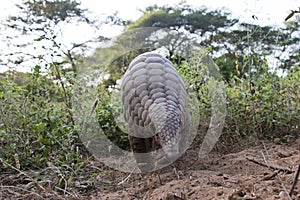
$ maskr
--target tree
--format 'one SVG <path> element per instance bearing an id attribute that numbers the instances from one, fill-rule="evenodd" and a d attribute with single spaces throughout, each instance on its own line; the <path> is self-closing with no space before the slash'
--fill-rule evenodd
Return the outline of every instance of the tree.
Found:
<path id="1" fill-rule="evenodd" d="M 189 6 L 185 5 L 184 6 L 172 7 L 160 7 L 154 6 L 146 8 L 144 12 L 142 17 L 135 22 L 128 25 L 129 29 L 135 28 L 146 27 L 151 27 L 168 28 L 173 30 L 177 30 L 184 29 L 192 33 L 197 33 L 203 36 L 208 32 L 213 32 L 220 31 L 219 28 L 223 27 L 230 27 L 237 23 L 238 19 L 229 19 L 229 13 L 223 12 L 219 10 L 210 11 L 206 8 L 194 9 Z"/>
<path id="2" fill-rule="evenodd" d="M 285 69 L 289 69 L 299 56 L 297 48 L 291 44 L 298 44 L 297 37 L 293 36 L 298 29 L 294 22 L 294 31 L 290 27 L 289 31 L 283 29 L 240 22 L 236 19 L 232 19 L 229 13 L 220 10 L 210 11 L 205 8 L 195 9 L 187 5 L 182 5 L 175 7 L 160 7 L 154 6 L 146 9 L 143 16 L 135 22 L 128 25 L 128 29 L 135 28 L 156 27 L 167 28 L 175 31 L 167 35 L 168 38 L 173 35 L 172 39 L 165 38 L 164 43 L 159 45 L 167 47 L 170 52 L 171 56 L 180 52 L 179 48 L 182 48 L 182 39 L 177 40 L 175 35 L 186 35 L 185 40 L 192 46 L 198 45 L 198 47 L 206 48 L 210 51 L 212 56 L 220 66 L 221 72 L 227 81 L 234 75 L 241 77 L 246 75 L 250 76 L 250 72 L 254 74 L 261 72 L 260 66 L 268 59 L 274 57 L 282 47 L 287 48 L 290 53 L 293 48 L 297 50 L 285 60 L 279 59 L 281 66 L 286 65 Z M 292 63 L 287 63 L 287 61 L 292 61 Z M 286 50 L 283 54 L 287 54 Z"/>
<path id="3" fill-rule="evenodd" d="M 291 52 L 299 47 L 292 47 L 298 43 L 294 35 L 297 30 L 297 25 L 293 24 L 294 28 L 289 28 L 289 30 L 240 22 L 236 19 L 232 18 L 229 13 L 222 10 L 216 10 L 212 11 L 205 8 L 193 8 L 187 5 L 179 5 L 174 7 L 166 7 L 151 6 L 142 11 L 143 15 L 139 19 L 134 22 L 128 22 L 125 31 L 116 39 L 111 47 L 105 48 L 98 48 L 93 56 L 87 58 L 90 60 L 97 60 L 97 63 L 101 63 L 109 77 L 106 82 L 107 85 L 114 85 L 121 76 L 129 62 L 116 65 L 110 65 L 116 58 L 125 54 L 128 61 L 133 60 L 133 57 L 128 57 L 128 46 L 134 51 L 141 48 L 150 50 L 162 47 L 166 48 L 169 53 L 168 59 L 179 65 L 182 60 L 189 58 L 193 50 L 207 49 L 218 65 L 221 73 L 227 82 L 234 76 L 241 77 L 258 75 L 267 69 L 263 67 L 269 60 L 273 60 L 277 54 L 289 55 L 288 58 L 277 58 L 281 66 L 286 65 L 286 69 L 290 68 L 299 56 L 298 51 Z M 103 59 L 109 63 L 102 63 Z"/>
<path id="4" fill-rule="evenodd" d="M 153 6 L 145 9 L 142 16 L 136 21 L 127 23 L 127 25 L 124 33 L 117 37 L 112 46 L 108 48 L 98 48 L 93 55 L 86 60 L 95 61 L 98 63 L 102 63 L 102 67 L 105 68 L 106 72 L 110 75 L 106 82 L 108 84 L 114 85 L 128 66 L 129 62 L 123 63 L 124 64 L 118 63 L 118 65 L 112 64 L 117 57 L 126 55 L 127 60 L 131 61 L 136 53 L 127 52 L 130 50 L 142 53 L 143 50 L 139 51 L 138 49 L 151 50 L 162 47 L 166 48 L 169 54 L 168 58 L 172 60 L 175 64 L 180 64 L 181 61 L 192 56 L 193 50 L 199 49 L 211 46 L 210 42 L 214 36 L 222 32 L 224 28 L 229 28 L 237 23 L 237 19 L 229 19 L 229 13 L 221 11 L 210 11 L 206 8 L 194 9 L 188 6 L 168 7 L 161 7 Z M 103 63 L 103 59 L 109 62 L 107 63 Z"/>
<path id="5" fill-rule="evenodd" d="M 6 40 L 6 50 L 2 52 L 0 64 L 7 66 L 11 69 L 26 67 L 32 68 L 34 63 L 38 65 L 41 64 L 48 69 L 52 67 L 56 64 L 70 67 L 75 74 L 78 69 L 77 62 L 80 61 L 88 47 L 87 43 L 103 40 L 103 37 L 86 39 L 88 40 L 82 42 L 66 43 L 63 38 L 64 28 L 68 23 L 76 23 L 82 25 L 87 25 L 94 28 L 97 26 L 96 22 L 87 17 L 86 9 L 82 9 L 77 1 L 73 0 L 25 0 L 20 4 L 15 5 L 19 8 L 20 12 L 17 16 L 11 16 L 2 24 L 3 32 L 7 33 Z"/>
<path id="6" fill-rule="evenodd" d="M 280 62 L 280 66 L 279 67 L 285 70 L 290 70 L 292 67 L 299 66 L 300 64 L 300 17 L 298 14 L 293 21 L 289 21 L 285 22 L 285 27 L 281 29 L 284 34 L 285 32 L 284 37 L 285 37 L 281 42 L 281 46 L 282 47 L 278 48 L 277 58 Z"/>
<path id="7" fill-rule="evenodd" d="M 145 28 L 149 27 L 166 28 L 173 31 L 169 33 L 174 33 L 180 35 L 185 34 L 187 39 L 193 42 L 196 42 L 203 47 L 211 46 L 214 37 L 222 32 L 227 29 L 235 25 L 239 21 L 236 19 L 230 19 L 230 13 L 225 12 L 220 10 L 210 11 L 206 8 L 194 9 L 187 5 L 175 7 L 159 7 L 155 6 L 146 8 L 142 17 L 140 17 L 137 21 L 132 23 L 128 25 L 128 30 L 135 28 Z M 169 42 L 173 40 L 174 38 L 165 40 Z M 175 47 L 179 48 L 180 44 Z M 167 35 L 168 38 L 171 35 Z"/>

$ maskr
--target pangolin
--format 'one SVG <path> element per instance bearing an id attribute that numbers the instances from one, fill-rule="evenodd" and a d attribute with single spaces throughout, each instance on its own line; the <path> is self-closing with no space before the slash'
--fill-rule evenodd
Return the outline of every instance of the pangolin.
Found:
<path id="1" fill-rule="evenodd" d="M 182 138 L 182 133 L 187 125 L 189 119 L 188 112 L 188 106 L 187 93 L 184 82 L 171 62 L 160 54 L 153 52 L 147 52 L 136 57 L 130 64 L 123 78 L 121 86 L 123 107 L 124 111 L 124 117 L 128 124 L 128 131 L 130 144 L 136 160 L 141 171 L 151 170 L 153 167 L 153 160 L 150 152 L 155 150 L 153 146 L 157 143 L 162 147 L 167 159 L 174 160 L 179 157 L 182 151 L 180 142 Z"/>

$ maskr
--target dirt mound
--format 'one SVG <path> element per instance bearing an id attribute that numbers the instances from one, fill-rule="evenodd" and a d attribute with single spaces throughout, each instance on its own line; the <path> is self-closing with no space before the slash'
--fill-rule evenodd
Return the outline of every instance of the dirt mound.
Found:
<path id="1" fill-rule="evenodd" d="M 20 183 L 20 174 L 0 175 L 0 199 L 104 199 L 108 200 L 127 199 L 134 200 L 145 199 L 174 200 L 199 199 L 203 200 L 210 199 L 248 200 L 259 199 L 263 200 L 286 199 L 300 200 L 300 180 L 296 185 L 294 180 L 300 163 L 300 139 L 299 139 L 290 144 L 279 144 L 265 143 L 237 152 L 224 154 L 216 153 L 212 153 L 203 159 L 197 159 L 198 155 L 196 151 L 189 151 L 173 165 L 153 173 L 143 174 L 132 174 L 119 172 L 105 168 L 102 164 L 96 161 L 91 161 L 85 168 L 86 173 L 81 179 L 80 185 L 84 181 L 88 183 L 86 187 L 82 185 L 75 186 L 73 191 L 62 192 L 49 188 L 44 187 L 43 190 L 36 188 L 31 189 L 29 184 L 33 185 L 34 181 L 25 179 Z M 291 197 L 288 196 L 293 185 L 295 185 Z M 18 181 L 12 182 L 13 179 Z"/>
<path id="2" fill-rule="evenodd" d="M 119 183 L 126 179 L 126 183 L 122 184 L 122 189 L 116 189 L 116 191 L 100 191 L 91 195 L 90 197 L 105 199 L 160 199 L 164 200 L 187 199 L 221 199 L 240 200 L 261 199 L 265 200 L 272 199 L 289 199 L 288 194 L 292 186 L 296 172 L 300 163 L 300 140 L 296 140 L 291 146 L 284 145 L 264 144 L 235 153 L 221 155 L 213 153 L 203 159 L 195 160 L 197 153 L 190 152 L 178 161 L 173 166 L 155 173 L 142 175 L 119 174 L 116 178 Z M 300 183 L 298 183 L 293 191 L 292 199 L 300 199 Z"/>

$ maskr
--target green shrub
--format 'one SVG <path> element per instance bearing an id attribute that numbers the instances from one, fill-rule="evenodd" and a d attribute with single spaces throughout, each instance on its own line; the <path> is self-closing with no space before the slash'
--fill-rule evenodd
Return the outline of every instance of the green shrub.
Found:
<path id="1" fill-rule="evenodd" d="M 265 60 L 259 64 L 255 66 L 256 72 L 254 71 L 242 78 L 235 76 L 226 84 L 227 106 L 227 114 L 222 139 L 230 141 L 240 141 L 243 139 L 252 137 L 257 138 L 273 139 L 277 137 L 288 139 L 294 138 L 299 136 L 300 108 L 300 72 L 299 67 L 296 67 L 288 73 L 287 77 L 280 77 L 274 72 L 268 72 L 268 67 Z M 195 54 L 194 58 L 184 62 L 181 66 L 177 66 L 179 72 L 185 79 L 188 87 L 195 91 L 199 100 L 200 122 L 200 127 L 205 126 L 200 133 L 206 130 L 210 120 L 211 102 L 209 92 L 212 89 L 206 80 L 212 77 L 220 81 L 219 77 L 214 77 L 215 66 L 208 62 L 203 62 L 203 55 L 199 54 Z"/>
<path id="2" fill-rule="evenodd" d="M 121 127 L 117 124 L 116 118 L 119 116 L 116 116 L 122 114 L 120 109 L 122 108 L 120 96 L 114 96 L 114 93 L 110 92 L 105 89 L 100 85 L 98 87 L 99 102 L 97 108 L 97 118 L 100 126 L 107 138 L 121 148 L 129 151 L 130 147 L 128 138 L 128 134 L 122 131 Z M 127 132 L 127 127 L 126 124 L 123 128 L 123 130 Z M 114 97 L 118 98 L 120 99 L 115 99 Z M 118 103 L 117 103 L 113 101 L 118 101 Z"/>
<path id="3" fill-rule="evenodd" d="M 55 166 L 55 172 L 58 177 L 56 185 L 62 184 L 61 179 L 69 179 L 66 177 L 71 177 L 74 172 L 82 168 L 86 155 L 85 151 L 81 146 L 80 142 L 70 115 L 69 108 L 63 100 L 65 95 L 61 88 L 46 77 L 37 70 L 34 73 L 29 75 L 30 81 L 23 86 L 19 86 L 13 82 L 8 78 L 0 82 L 0 141 L 1 145 L 0 154 L 0 158 L 3 162 L 0 166 L 0 171 L 10 170 L 9 164 L 21 170 L 32 169 L 42 169 L 48 167 L 54 170 L 53 166 Z"/>

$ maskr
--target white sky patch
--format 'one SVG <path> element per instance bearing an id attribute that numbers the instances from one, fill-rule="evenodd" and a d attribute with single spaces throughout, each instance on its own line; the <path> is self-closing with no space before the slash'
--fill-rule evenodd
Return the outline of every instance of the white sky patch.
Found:
<path id="1" fill-rule="evenodd" d="M 186 0 L 186 4 L 190 5 L 195 6 L 195 8 L 204 6 L 213 9 L 225 9 L 232 12 L 233 16 L 243 21 L 265 25 L 278 25 L 282 26 L 285 18 L 290 12 L 290 10 L 294 10 L 298 8 L 300 4 L 299 0 L 231 0 L 195 0 Z M 156 4 L 160 6 L 165 5 L 174 5 L 183 1 L 181 0 L 143 0 L 145 1 L 137 0 L 129 0 L 125 1 L 115 0 L 103 1 L 89 0 L 85 0 L 81 2 L 83 6 L 88 8 L 92 11 L 96 13 L 103 13 L 110 14 L 118 11 L 120 17 L 130 20 L 136 20 L 143 14 L 137 10 L 139 9 L 143 9 L 148 6 Z M 252 18 L 253 14 L 258 18 L 257 20 Z"/>
<path id="2" fill-rule="evenodd" d="M 225 8 L 232 12 L 233 16 L 241 19 L 241 21 L 246 21 L 250 22 L 257 21 L 260 23 L 268 25 L 282 25 L 286 16 L 291 12 L 289 11 L 297 9 L 300 5 L 299 0 L 229 0 L 195 0 L 186 0 L 186 4 L 188 4 L 197 7 L 205 6 L 214 9 L 218 8 L 220 9 Z M 120 17 L 126 20 L 135 20 L 143 14 L 137 10 L 142 9 L 148 6 L 156 4 L 160 6 L 165 5 L 174 5 L 183 1 L 181 0 L 133 0 L 122 1 L 120 0 L 82 0 L 80 5 L 99 15 L 107 14 L 111 14 L 118 11 Z M 17 14 L 18 9 L 15 6 L 16 2 L 21 4 L 22 0 L 13 0 L 9 1 L 2 1 L 0 9 L 0 19 L 3 20 L 7 16 Z M 258 16 L 258 20 L 253 20 L 252 15 Z"/>

